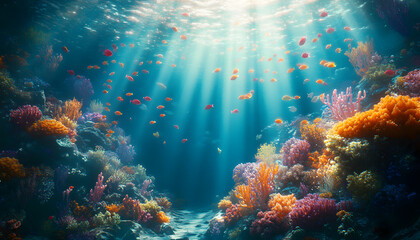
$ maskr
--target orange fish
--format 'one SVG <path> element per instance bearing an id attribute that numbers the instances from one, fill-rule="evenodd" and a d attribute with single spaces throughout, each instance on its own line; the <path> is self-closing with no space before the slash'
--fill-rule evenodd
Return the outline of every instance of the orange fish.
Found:
<path id="1" fill-rule="evenodd" d="M 328 49 L 331 47 L 331 44 L 328 44 L 328 46 L 327 44 L 325 48 Z"/>
<path id="2" fill-rule="evenodd" d="M 269 81 L 273 82 L 277 82 L 277 79 L 275 78 L 273 78 Z"/>
<path id="3" fill-rule="evenodd" d="M 236 80 L 238 77 L 238 75 L 233 75 L 230 80 Z"/>
<path id="4" fill-rule="evenodd" d="M 160 61 L 156 61 L 156 64 L 162 64 L 162 62 Z"/>
<path id="5" fill-rule="evenodd" d="M 212 72 L 217 73 L 221 71 L 221 68 L 217 68 Z"/>
<path id="6" fill-rule="evenodd" d="M 115 74 L 115 72 L 112 72 L 108 75 L 111 76 Z"/>
<path id="7" fill-rule="evenodd" d="M 96 65 L 94 65 L 93 68 L 96 69 L 100 69 L 100 67 Z"/>
<path id="8" fill-rule="evenodd" d="M 107 133 L 109 134 L 104 135 L 107 137 L 111 137 L 111 134 Z"/>
<path id="9" fill-rule="evenodd" d="M 150 122 L 148 123 L 152 125 L 156 123 L 156 121 L 150 121 Z"/>
<path id="10" fill-rule="evenodd" d="M 170 101 L 172 101 L 172 99 L 168 97 L 166 97 L 165 100 L 169 102 Z"/>
<path id="11" fill-rule="evenodd" d="M 124 68 L 124 63 L 119 63 L 122 68 Z"/>
<path id="12" fill-rule="evenodd" d="M 106 94 L 109 92 L 107 90 L 103 90 L 103 93 Z"/>
<path id="13" fill-rule="evenodd" d="M 107 85 L 108 88 L 111 89 L 112 89 L 111 85 Z"/>
<path id="14" fill-rule="evenodd" d="M 160 41 L 164 44 L 166 44 L 168 42 L 165 40 Z"/>
<path id="15" fill-rule="evenodd" d="M 115 111 L 115 113 L 114 111 L 115 115 L 120 116 L 123 114 L 119 111 Z"/>
<path id="16" fill-rule="evenodd" d="M 271 61 L 272 59 L 272 57 L 271 57 L 267 59 L 267 61 Z"/>
<path id="17" fill-rule="evenodd" d="M 291 52 L 289 50 L 285 52 L 285 54 L 289 54 Z"/>
<path id="18" fill-rule="evenodd" d="M 111 63 L 116 63 L 116 60 L 112 60 Z"/>
<path id="19" fill-rule="evenodd" d="M 116 121 L 112 121 L 112 124 L 117 125 L 119 123 Z"/>
<path id="20" fill-rule="evenodd" d="M 301 97 L 297 95 L 293 98 L 296 100 L 299 100 Z"/>
<path id="21" fill-rule="evenodd" d="M 102 119 L 106 119 L 106 115 L 102 115 L 101 119 L 102 117 Z"/>
<path id="22" fill-rule="evenodd" d="M 176 67 L 176 65 L 175 64 L 171 64 L 171 67 Z"/>
<path id="23" fill-rule="evenodd" d="M 347 26 L 346 27 L 345 25 L 344 30 L 349 31 L 351 31 L 351 28 Z"/>
<path id="24" fill-rule="evenodd" d="M 143 61 L 139 63 L 139 66 L 143 65 L 144 62 Z"/>
<path id="25" fill-rule="evenodd" d="M 163 109 L 165 107 L 163 105 L 159 105 L 158 107 L 157 105 L 157 109 Z"/>
<path id="26" fill-rule="evenodd" d="M 305 83 L 311 81 L 309 79 L 305 79 L 304 82 Z"/>
<path id="27" fill-rule="evenodd" d="M 86 67 L 88 68 L 86 69 L 92 69 L 94 67 L 90 65 Z"/>
<path id="28" fill-rule="evenodd" d="M 320 65 L 323 65 L 328 62 L 326 60 L 322 60 L 320 63 Z"/>
<path id="29" fill-rule="evenodd" d="M 232 74 L 237 74 L 239 71 L 239 69 L 235 68 L 232 72 Z"/>
<path id="30" fill-rule="evenodd" d="M 109 83 L 112 83 L 112 80 L 111 79 L 107 79 L 108 84 Z"/>
<path id="31" fill-rule="evenodd" d="M 124 95 L 128 96 L 132 96 L 134 94 L 132 93 L 127 93 Z"/>
<path id="32" fill-rule="evenodd" d="M 148 64 L 152 64 L 154 62 L 152 61 L 148 61 Z"/>
<path id="33" fill-rule="evenodd" d="M 186 40 L 187 38 L 187 36 L 186 35 L 182 35 L 179 37 L 183 40 Z"/>
<path id="34" fill-rule="evenodd" d="M 178 31 L 177 27 L 173 26 L 175 27 L 172 27 L 172 29 L 175 33 L 176 32 Z M 166 42 L 166 41 L 165 40 L 165 42 Z"/>
<path id="35" fill-rule="evenodd" d="M 321 79 L 319 79 L 315 81 L 317 82 L 315 83 L 319 84 L 323 84 L 325 82 Z"/>
<path id="36" fill-rule="evenodd" d="M 254 69 L 251 69 L 247 72 L 252 73 L 254 72 Z"/>
<path id="37" fill-rule="evenodd" d="M 318 41 L 318 38 L 314 38 L 312 41 L 312 43 L 314 43 Z"/>
<path id="38" fill-rule="evenodd" d="M 337 53 L 341 53 L 341 48 L 336 48 L 335 52 Z"/>
<path id="39" fill-rule="evenodd" d="M 130 47 L 134 47 L 134 44 L 130 43 L 132 44 L 129 44 Z"/>
<path id="40" fill-rule="evenodd" d="M 281 62 L 285 60 L 283 58 L 279 58 L 278 61 L 279 62 Z"/>
<path id="41" fill-rule="evenodd" d="M 142 70 L 143 73 L 148 74 L 150 72 L 147 70 Z"/>
<path id="42" fill-rule="evenodd" d="M 275 119 L 275 123 L 277 124 L 281 124 L 283 121 L 280 119 Z"/>
<path id="43" fill-rule="evenodd" d="M 160 114 L 160 117 L 165 117 L 167 115 L 163 114 Z"/>
<path id="44" fill-rule="evenodd" d="M 105 104 L 108 106 L 112 105 L 108 102 Z"/>
<path id="45" fill-rule="evenodd" d="M 106 111 L 110 111 L 111 110 L 107 107 L 104 107 L 105 112 Z"/>
<path id="46" fill-rule="evenodd" d="M 65 53 L 68 53 L 69 51 L 67 47 L 65 46 L 63 46 L 62 49 Z"/>
<path id="47" fill-rule="evenodd" d="M 133 76 L 137 76 L 138 74 L 138 72 L 133 72 L 132 74 Z"/>
<path id="48" fill-rule="evenodd" d="M 304 70 L 308 68 L 309 67 L 305 64 L 302 64 L 299 68 L 300 70 Z"/>
<path id="49" fill-rule="evenodd" d="M 102 64 L 103 65 L 108 65 L 108 62 L 107 61 L 103 61 Z"/>
<path id="50" fill-rule="evenodd" d="M 337 67 L 335 66 L 337 65 L 333 62 L 328 62 L 327 64 L 326 62 L 326 67 L 331 68 Z"/>
<path id="51" fill-rule="evenodd" d="M 117 96 L 117 100 L 122 102 L 124 99 L 123 98 L 119 96 L 118 98 Z"/>
<path id="52" fill-rule="evenodd" d="M 296 68 L 292 68 L 288 69 L 287 73 L 292 73 L 295 69 Z"/>
<path id="53" fill-rule="evenodd" d="M 113 130 L 109 129 L 107 132 L 111 134 L 115 133 L 114 132 Z"/>

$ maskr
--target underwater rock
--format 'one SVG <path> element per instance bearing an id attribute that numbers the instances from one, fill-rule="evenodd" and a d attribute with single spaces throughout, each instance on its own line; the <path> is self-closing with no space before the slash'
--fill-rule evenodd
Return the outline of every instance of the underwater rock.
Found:
<path id="1" fill-rule="evenodd" d="M 413 225 L 409 227 L 402 230 L 394 235 L 393 236 L 391 239 L 392 240 L 415 240 L 420 239 L 420 217 Z"/>
<path id="2" fill-rule="evenodd" d="M 93 149 L 97 146 L 101 146 L 106 149 L 110 149 L 111 145 L 106 139 L 104 134 L 98 129 L 93 127 L 91 124 L 87 123 L 88 124 L 80 124 L 77 129 L 78 135 L 76 138 L 77 142 L 77 145 L 80 151 L 85 152 L 87 152 L 89 149 Z"/>
<path id="3" fill-rule="evenodd" d="M 113 230 L 114 229 L 108 230 L 104 230 L 103 233 L 98 236 L 97 235 L 97 239 L 115 239 L 126 240 L 139 239 L 137 240 L 155 239 L 159 236 L 150 229 L 141 227 L 141 224 L 128 220 L 122 220 L 120 224 L 119 225 L 119 229 Z"/>

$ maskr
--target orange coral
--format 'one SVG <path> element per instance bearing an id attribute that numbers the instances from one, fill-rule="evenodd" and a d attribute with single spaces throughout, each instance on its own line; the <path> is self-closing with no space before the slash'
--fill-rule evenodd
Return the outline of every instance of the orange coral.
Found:
<path id="1" fill-rule="evenodd" d="M 163 198 L 155 198 L 155 200 L 159 206 L 163 208 L 165 210 L 169 210 L 171 208 L 172 204 L 166 197 L 161 197 Z"/>
<path id="2" fill-rule="evenodd" d="M 323 149 L 323 152 L 321 156 L 318 151 L 312 152 L 314 153 L 309 153 L 308 160 L 308 165 L 313 168 L 318 169 L 326 166 L 329 165 L 330 161 L 334 159 L 334 155 L 329 151 L 325 149 Z"/>
<path id="3" fill-rule="evenodd" d="M 82 103 L 78 101 L 74 98 L 73 100 L 69 100 L 65 102 L 65 105 L 63 109 L 61 109 L 61 112 L 70 119 L 74 121 L 78 121 L 77 120 L 82 114 L 80 110 L 82 106 Z"/>
<path id="4" fill-rule="evenodd" d="M 69 132 L 68 128 L 66 127 L 60 122 L 56 120 L 52 119 L 46 119 L 44 120 L 40 120 L 34 123 L 28 130 L 31 133 L 35 135 L 46 136 L 58 136 L 67 135 Z"/>
<path id="5" fill-rule="evenodd" d="M 332 198 L 332 193 L 328 192 L 324 193 L 319 194 L 319 197 L 324 198 Z"/>
<path id="6" fill-rule="evenodd" d="M 21 178 L 25 177 L 25 171 L 23 165 L 19 163 L 19 162 L 16 158 L 2 157 L 4 158 L 0 158 L 0 178 L 1 180 L 6 181 L 16 177 Z"/>
<path id="7" fill-rule="evenodd" d="M 326 137 L 326 129 L 323 128 L 318 126 L 318 121 L 317 123 L 311 124 L 301 124 L 300 127 L 301 138 L 309 143 L 311 147 L 311 150 L 315 150 L 315 149 L 319 150 L 323 148 L 324 146 L 324 141 Z"/>
<path id="8" fill-rule="evenodd" d="M 218 207 L 219 209 L 224 211 L 231 206 L 232 206 L 232 202 L 229 200 L 223 199 L 218 203 Z"/>
<path id="9" fill-rule="evenodd" d="M 94 211 L 92 207 L 90 206 L 86 206 L 80 205 L 75 201 L 74 201 L 70 203 L 70 206 L 72 210 L 75 217 L 81 218 L 88 219 L 94 216 Z"/>
<path id="10" fill-rule="evenodd" d="M 255 178 L 250 179 L 248 185 L 240 185 L 236 187 L 235 191 L 235 195 L 240 201 L 240 205 L 242 208 L 253 209 L 256 207 L 265 208 L 267 200 L 273 188 L 274 180 L 275 176 L 279 170 L 279 165 L 271 165 L 267 167 L 267 164 L 263 162 L 257 169 L 257 174 L 256 172 Z"/>
<path id="11" fill-rule="evenodd" d="M 332 129 L 332 133 L 336 133 L 345 138 L 355 138 L 372 137 L 375 135 L 394 138 L 417 138 L 420 134 L 420 97 L 414 98 L 407 96 L 399 96 L 395 97 L 387 96 L 380 100 L 380 102 L 374 106 L 374 109 L 359 113 L 354 116 L 336 124 Z"/>
<path id="12" fill-rule="evenodd" d="M 112 205 L 107 205 L 106 208 L 109 212 L 113 214 L 114 213 L 118 213 L 120 210 L 121 208 L 122 207 L 114 204 L 110 204 Z"/>
<path id="13" fill-rule="evenodd" d="M 161 211 L 157 213 L 157 222 L 160 223 L 168 223 L 170 222 L 170 218 L 162 211 Z"/>
<path id="14" fill-rule="evenodd" d="M 365 43 L 361 42 L 358 42 L 358 44 L 357 48 L 352 48 L 351 51 L 347 51 L 346 50 L 345 55 L 349 57 L 349 60 L 353 66 L 357 74 L 363 77 L 368 70 L 371 64 L 371 59 L 372 55 L 374 52 L 373 39 L 369 40 Z"/>
<path id="15" fill-rule="evenodd" d="M 268 205 L 271 209 L 272 210 L 276 212 L 277 216 L 281 219 L 282 219 L 288 215 L 291 211 L 294 206 L 296 201 L 296 197 L 294 197 L 294 194 L 284 196 L 278 193 L 272 196 L 268 203 Z"/>

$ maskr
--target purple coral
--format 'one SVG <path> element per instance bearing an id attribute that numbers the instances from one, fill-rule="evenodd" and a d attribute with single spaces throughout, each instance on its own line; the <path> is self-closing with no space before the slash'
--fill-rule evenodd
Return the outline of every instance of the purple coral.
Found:
<path id="1" fill-rule="evenodd" d="M 133 146 L 130 144 L 125 143 L 121 143 L 116 150 L 117 153 L 122 163 L 126 165 L 132 162 L 134 158 L 135 153 L 134 146 Z"/>
<path id="2" fill-rule="evenodd" d="M 270 239 L 275 235 L 283 231 L 286 231 L 288 226 L 288 221 L 282 221 L 282 219 L 280 219 L 278 214 L 274 211 L 269 211 L 263 212 L 259 211 L 257 215 L 258 219 L 255 220 L 252 224 L 250 230 L 252 235 L 256 235 L 260 237 L 262 239 Z"/>
<path id="3" fill-rule="evenodd" d="M 347 87 L 345 95 L 342 91 L 338 96 L 337 93 L 337 89 L 334 89 L 333 93 L 331 97 L 331 102 L 330 104 L 329 94 L 326 94 L 326 100 L 323 94 L 320 98 L 321 102 L 328 106 L 331 111 L 333 119 L 341 121 L 346 119 L 346 118 L 354 116 L 356 112 L 360 111 L 360 102 L 366 97 L 366 93 L 367 92 L 363 91 L 363 97 L 361 91 L 359 91 L 356 102 L 352 102 L 352 94 L 351 87 Z"/>
<path id="4" fill-rule="evenodd" d="M 76 76 L 78 77 L 73 76 L 66 79 L 66 82 L 69 82 L 73 84 L 73 90 L 76 98 L 79 100 L 83 101 L 83 103 L 88 103 L 91 97 L 94 93 L 93 87 L 91 83 L 90 79 L 87 78 L 83 76 Z"/>
<path id="5" fill-rule="evenodd" d="M 96 203 L 100 200 L 107 185 L 104 185 L 103 182 L 104 178 L 102 175 L 102 171 L 98 176 L 98 181 L 97 181 L 95 186 L 93 190 L 92 188 L 90 191 L 90 198 L 89 198 L 91 202 Z"/>
<path id="6" fill-rule="evenodd" d="M 30 126 L 42 117 L 42 113 L 38 107 L 29 105 L 23 105 L 25 106 L 21 106 L 17 109 L 10 112 L 10 116 L 11 122 L 18 126 L 22 128 L 26 128 Z"/>
<path id="7" fill-rule="evenodd" d="M 417 69 L 410 72 L 404 77 L 403 84 L 404 89 L 403 92 L 411 97 L 420 97 L 420 69 Z"/>
<path id="8" fill-rule="evenodd" d="M 248 182 L 250 179 L 255 177 L 255 175 L 257 172 L 258 163 L 252 162 L 254 163 L 239 164 L 234 168 L 233 173 L 233 178 L 236 184 L 248 184 Z"/>
<path id="9" fill-rule="evenodd" d="M 153 191 L 153 189 L 149 190 L 148 190 L 150 186 L 151 188 L 152 180 L 150 179 L 148 179 L 143 181 L 141 191 L 140 190 L 141 195 L 146 197 L 150 196 Z"/>
<path id="10" fill-rule="evenodd" d="M 84 113 L 78 120 L 79 123 L 83 123 L 87 121 L 95 122 L 95 123 L 99 122 L 103 122 L 107 119 L 105 118 L 104 118 L 102 114 L 95 112 L 93 113 Z"/>
<path id="11" fill-rule="evenodd" d="M 310 144 L 305 140 L 301 140 L 294 138 L 292 138 L 285 142 L 282 149 L 284 154 L 283 159 L 283 165 L 291 167 L 292 166 L 298 164 L 304 164 L 308 157 L 308 155 L 310 148 Z"/>
<path id="12" fill-rule="evenodd" d="M 335 220 L 337 211 L 341 210 L 342 205 L 337 205 L 334 199 L 321 198 L 318 194 L 309 194 L 302 199 L 298 200 L 289 215 L 293 227 L 298 226 L 305 229 L 315 229 L 321 227 L 326 223 Z"/>

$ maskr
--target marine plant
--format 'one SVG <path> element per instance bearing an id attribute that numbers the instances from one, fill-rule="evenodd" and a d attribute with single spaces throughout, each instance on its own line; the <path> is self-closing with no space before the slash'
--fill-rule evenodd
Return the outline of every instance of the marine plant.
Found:
<path id="1" fill-rule="evenodd" d="M 395 65 L 391 64 L 377 64 L 370 66 L 369 70 L 368 70 L 360 81 L 357 87 L 357 88 L 362 89 L 368 89 L 371 94 L 382 93 L 386 91 L 388 86 L 391 82 L 393 76 L 385 73 L 388 70 L 395 70 Z"/>
<path id="2" fill-rule="evenodd" d="M 60 122 L 54 119 L 46 119 L 42 120 L 39 120 L 33 124 L 33 125 L 28 128 L 28 132 L 36 136 L 52 136 L 61 137 L 66 135 L 69 134 L 69 129 Z"/>
<path id="3" fill-rule="evenodd" d="M 231 200 L 225 198 L 221 200 L 218 204 L 218 208 L 223 211 L 224 211 L 231 206 L 232 206 L 232 204 Z"/>
<path id="4" fill-rule="evenodd" d="M 22 106 L 21 106 L 14 110 L 11 110 L 10 115 L 10 119 L 12 123 L 19 127 L 24 129 L 30 126 L 42 117 L 42 113 L 37 106 L 26 105 Z"/>
<path id="5" fill-rule="evenodd" d="M 14 178 L 21 178 L 25 177 L 25 170 L 22 164 L 19 163 L 18 159 L 14 158 L 6 157 L 2 157 L 4 158 L 0 158 L 0 178 L 2 181 L 6 181 L 10 180 Z"/>
<path id="6" fill-rule="evenodd" d="M 148 223 L 151 219 L 152 221 L 152 215 L 142 210 L 139 200 L 134 200 L 127 196 L 123 199 L 123 202 L 118 210 L 118 214 L 126 218 L 134 220 L 140 223 Z"/>
<path id="7" fill-rule="evenodd" d="M 387 96 L 380 100 L 380 102 L 374 106 L 374 109 L 359 113 L 354 116 L 336 124 L 333 128 L 331 132 L 346 138 L 361 138 L 372 137 L 375 135 L 394 138 L 408 138 L 412 139 L 418 137 L 420 133 L 420 98 L 412 98 L 408 96 L 399 96 L 395 97 Z"/>
<path id="8" fill-rule="evenodd" d="M 156 218 L 157 220 L 156 221 L 161 224 L 165 223 L 169 223 L 170 221 L 170 217 L 169 217 L 162 211 L 161 211 L 157 213 Z"/>
<path id="9" fill-rule="evenodd" d="M 104 109 L 104 107 L 102 103 L 98 100 L 91 100 L 89 106 L 89 110 L 94 113 L 102 113 Z"/>
<path id="10" fill-rule="evenodd" d="M 346 51 L 345 54 L 349 59 L 350 62 L 353 66 L 357 74 L 363 77 L 368 70 L 371 65 L 371 58 L 374 52 L 374 48 L 373 39 L 369 40 L 369 37 L 368 39 L 365 43 L 361 42 L 358 42 L 358 44 L 357 48 L 352 48 L 351 51 Z"/>

